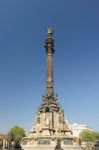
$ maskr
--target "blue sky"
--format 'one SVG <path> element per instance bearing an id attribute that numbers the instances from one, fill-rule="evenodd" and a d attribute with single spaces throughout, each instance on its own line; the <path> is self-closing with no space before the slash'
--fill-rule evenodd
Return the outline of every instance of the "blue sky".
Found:
<path id="1" fill-rule="evenodd" d="M 65 114 L 69 121 L 70 124 L 76 122 L 80 124 L 86 124 L 93 128 L 94 130 L 99 131 L 99 63 L 99 0 L 63 0 L 59 1 L 55 0 L 7 0 L 0 0 L 0 132 L 7 133 L 10 128 L 15 125 L 20 125 L 28 132 L 31 128 L 33 124 L 36 112 L 42 100 L 42 96 L 45 91 L 46 67 L 46 58 L 44 46 L 46 37 L 46 27 L 52 27 L 55 32 L 54 36 L 55 42 L 54 69 L 54 77 L 55 85 L 54 87 L 55 91 L 58 95 L 58 100 L 64 109 L 65 110 Z"/>

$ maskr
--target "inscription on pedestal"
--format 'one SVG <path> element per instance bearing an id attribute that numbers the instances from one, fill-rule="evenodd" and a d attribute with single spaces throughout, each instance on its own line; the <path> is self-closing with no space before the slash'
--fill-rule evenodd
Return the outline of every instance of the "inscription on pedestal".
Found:
<path id="1" fill-rule="evenodd" d="M 68 139 L 66 139 L 63 141 L 64 145 L 73 145 L 73 144 L 72 140 Z"/>
<path id="2" fill-rule="evenodd" d="M 46 140 L 40 139 L 42 140 L 38 140 L 38 144 L 47 145 L 51 144 L 50 141 L 51 140 L 48 140 L 44 139 Z"/>

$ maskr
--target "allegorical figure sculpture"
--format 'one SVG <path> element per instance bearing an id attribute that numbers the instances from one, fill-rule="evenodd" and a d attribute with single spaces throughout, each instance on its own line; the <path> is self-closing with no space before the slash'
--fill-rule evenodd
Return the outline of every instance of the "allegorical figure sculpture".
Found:
<path id="1" fill-rule="evenodd" d="M 61 146 L 61 141 L 58 137 L 57 142 L 55 149 L 56 150 L 63 150 Z"/>

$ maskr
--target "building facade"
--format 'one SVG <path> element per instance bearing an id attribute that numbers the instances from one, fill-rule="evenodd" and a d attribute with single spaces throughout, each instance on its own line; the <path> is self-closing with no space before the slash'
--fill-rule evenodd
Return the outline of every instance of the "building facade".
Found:
<path id="1" fill-rule="evenodd" d="M 93 131 L 89 126 L 82 124 L 72 123 L 74 124 L 69 125 L 70 130 L 71 128 L 72 134 L 74 137 L 79 137 L 79 135 L 82 131 L 86 130 L 89 131 Z"/>

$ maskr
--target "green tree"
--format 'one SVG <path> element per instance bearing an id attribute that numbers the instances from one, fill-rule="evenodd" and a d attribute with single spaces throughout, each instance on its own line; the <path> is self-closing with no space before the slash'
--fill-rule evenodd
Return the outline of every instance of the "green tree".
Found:
<path id="1" fill-rule="evenodd" d="M 99 132 L 93 132 L 95 142 L 96 141 L 98 141 L 99 139 Z"/>
<path id="2" fill-rule="evenodd" d="M 97 132 L 90 131 L 86 130 L 82 131 L 79 135 L 79 137 L 80 137 L 82 141 L 95 142 L 93 141 L 99 140 L 99 133 Z"/>
<path id="3" fill-rule="evenodd" d="M 21 138 L 26 136 L 25 133 L 24 129 L 22 127 L 18 126 L 13 126 L 15 127 L 12 127 L 8 133 L 8 137 L 11 141 L 23 139 Z"/>

